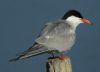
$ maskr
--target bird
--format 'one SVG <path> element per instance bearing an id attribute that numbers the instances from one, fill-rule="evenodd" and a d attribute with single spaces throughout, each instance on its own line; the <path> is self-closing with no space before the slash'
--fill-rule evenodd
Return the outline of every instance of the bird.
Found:
<path id="1" fill-rule="evenodd" d="M 72 48 L 76 41 L 76 28 L 81 24 L 85 24 L 92 25 L 93 23 L 89 20 L 83 17 L 79 11 L 75 10 L 70 10 L 68 11 L 63 15 L 61 19 L 54 21 L 46 23 L 43 30 L 42 30 L 40 34 L 35 40 L 35 41 L 32 46 L 25 51 L 19 54 L 18 55 L 17 57 L 10 60 L 11 61 L 15 61 L 28 58 L 34 56 L 44 53 L 49 53 L 53 52 L 62 53 L 69 51 Z"/>

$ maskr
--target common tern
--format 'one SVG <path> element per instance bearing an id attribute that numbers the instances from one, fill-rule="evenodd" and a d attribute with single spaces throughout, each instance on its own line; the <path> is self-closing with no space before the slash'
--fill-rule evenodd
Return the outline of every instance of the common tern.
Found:
<path id="1" fill-rule="evenodd" d="M 11 59 L 11 61 L 14 61 L 27 58 L 43 53 L 48 53 L 54 51 L 58 51 L 56 52 L 62 53 L 67 51 L 70 50 L 75 43 L 76 34 L 76 30 L 77 26 L 79 26 L 81 24 L 85 24 L 92 25 L 92 22 L 82 16 L 80 12 L 76 10 L 69 10 L 62 18 L 56 21 L 46 23 L 45 27 L 38 38 L 36 40 L 35 38 L 35 43 L 28 49 L 20 54 L 19 54 L 17 58 Z"/>

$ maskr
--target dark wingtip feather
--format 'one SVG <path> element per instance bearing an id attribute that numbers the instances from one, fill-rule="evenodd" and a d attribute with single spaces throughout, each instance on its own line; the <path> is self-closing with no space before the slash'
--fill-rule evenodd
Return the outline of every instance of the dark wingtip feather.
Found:
<path id="1" fill-rule="evenodd" d="M 18 58 L 12 58 L 14 59 L 10 59 L 9 62 L 14 62 L 20 59 Z"/>

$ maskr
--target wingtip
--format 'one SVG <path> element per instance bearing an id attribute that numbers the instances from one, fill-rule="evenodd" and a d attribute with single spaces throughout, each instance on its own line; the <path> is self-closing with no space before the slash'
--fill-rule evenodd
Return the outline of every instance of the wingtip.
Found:
<path id="1" fill-rule="evenodd" d="M 14 62 L 20 59 L 18 58 L 12 58 L 14 59 L 10 59 L 9 62 Z"/>

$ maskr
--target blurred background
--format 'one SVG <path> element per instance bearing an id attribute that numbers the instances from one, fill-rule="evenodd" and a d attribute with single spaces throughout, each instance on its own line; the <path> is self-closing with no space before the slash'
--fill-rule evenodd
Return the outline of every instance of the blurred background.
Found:
<path id="1" fill-rule="evenodd" d="M 37 37 L 41 31 L 41 30 L 47 22 L 54 21 L 60 19 L 68 10 L 73 9 L 80 11 L 84 17 L 88 18 L 90 20 L 94 23 L 94 26 L 91 26 L 83 24 L 78 27 L 77 32 L 77 41 L 75 45 L 73 47 L 66 55 L 70 56 L 71 58 L 73 68 L 73 72 L 100 72 L 100 30 L 100 8 L 100 0 L 0 0 L 0 72 L 46 72 L 46 68 L 45 65 L 48 59 L 51 55 L 47 54 L 45 54 L 33 57 L 28 59 L 10 63 L 10 62 L 7 61 L 12 58 L 17 54 L 24 51 L 30 47 L 34 42 L 34 41 Z"/>

